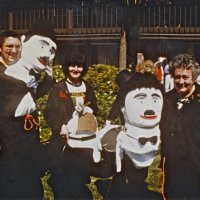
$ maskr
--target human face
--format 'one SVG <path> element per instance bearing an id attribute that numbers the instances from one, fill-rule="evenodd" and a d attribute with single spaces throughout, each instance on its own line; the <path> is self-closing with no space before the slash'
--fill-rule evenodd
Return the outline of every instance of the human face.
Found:
<path id="1" fill-rule="evenodd" d="M 70 65 L 69 68 L 69 78 L 75 80 L 79 80 L 81 77 L 83 70 L 83 66 L 81 65 Z"/>
<path id="2" fill-rule="evenodd" d="M 122 111 L 124 115 L 125 121 L 127 123 L 134 126 L 139 127 L 144 127 L 148 128 L 156 126 L 160 121 L 163 104 L 163 97 L 161 91 L 157 89 L 153 88 L 140 88 L 142 89 L 138 89 L 130 91 L 127 95 L 125 99 L 125 104 L 123 109 L 122 107 Z"/>
<path id="3" fill-rule="evenodd" d="M 4 43 L 3 44 L 0 48 L 1 55 L 3 59 L 6 64 L 7 65 L 11 65 L 17 62 L 21 56 L 22 45 L 20 40 L 17 38 L 12 37 L 8 37 L 4 39 Z"/>
<path id="4" fill-rule="evenodd" d="M 174 74 L 174 83 L 176 91 L 183 97 L 187 96 L 191 91 L 195 82 L 195 81 L 192 75 L 192 71 L 193 70 L 189 69 L 177 68 L 179 69 L 175 69 Z"/>

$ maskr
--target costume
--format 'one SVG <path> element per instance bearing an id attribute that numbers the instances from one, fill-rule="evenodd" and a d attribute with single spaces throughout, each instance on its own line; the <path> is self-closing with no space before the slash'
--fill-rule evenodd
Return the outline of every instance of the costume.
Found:
<path id="1" fill-rule="evenodd" d="M 145 181 L 148 175 L 148 168 L 144 168 L 138 169 L 133 166 L 132 162 L 128 156 L 124 154 L 123 163 L 123 171 L 119 173 L 114 174 L 109 195 L 109 199 L 147 199 L 145 200 L 153 199 L 157 200 L 158 199 L 162 199 L 160 194 L 156 192 L 148 190 L 147 187 L 148 184 Z"/>
<path id="2" fill-rule="evenodd" d="M 48 125 L 52 128 L 53 134 L 49 146 L 50 152 L 49 156 L 54 157 L 59 157 L 58 163 L 55 163 L 54 168 L 51 168 L 52 175 L 51 177 L 50 184 L 54 191 L 55 198 L 62 199 L 91 199 L 92 197 L 90 192 L 85 184 L 89 182 L 89 177 L 93 172 L 96 164 L 94 162 L 100 162 L 100 156 L 96 161 L 94 155 L 93 155 L 94 161 L 92 157 L 93 152 L 90 146 L 82 147 L 82 144 L 91 142 L 96 143 L 96 134 L 87 137 L 87 132 L 84 136 L 84 133 L 84 131 L 76 135 L 77 129 L 75 125 L 79 117 L 75 108 L 75 107 L 80 101 L 82 105 L 87 105 L 93 110 L 93 114 L 97 113 L 96 97 L 92 88 L 88 83 L 82 80 L 80 85 L 76 86 L 73 85 L 65 79 L 60 82 L 56 83 L 50 92 L 46 107 L 45 116 Z M 70 133 L 70 137 L 67 142 L 59 135 L 63 124 L 66 124 L 68 128 Z M 81 139 L 81 135 L 83 135 L 83 140 Z M 50 151 L 54 149 L 54 153 Z"/>
<path id="3" fill-rule="evenodd" d="M 46 61 L 50 62 L 53 57 L 49 50 L 53 48 L 56 49 L 56 44 L 48 38 L 34 35 L 27 40 L 23 45 L 22 57 L 18 62 L 10 66 L 0 76 L 0 82 L 2 86 L 0 89 L 0 107 L 1 111 L 0 118 L 0 142 L 1 146 L 0 157 L 0 172 L 1 176 L 0 183 L 0 198 L 5 199 L 10 199 L 14 198 L 21 199 L 42 199 L 43 193 L 40 178 L 43 173 L 43 158 L 42 147 L 39 141 L 39 131 L 35 129 L 38 125 L 35 114 L 36 107 L 35 102 L 35 97 L 38 81 L 35 77 L 29 73 L 32 68 L 39 73 L 44 70 L 49 72 L 49 68 Z"/>
<path id="4" fill-rule="evenodd" d="M 118 117 L 120 120 L 121 124 L 124 124 L 123 114 L 121 112 L 119 103 L 120 99 L 119 101 L 119 95 L 117 95 L 115 100 L 114 101 L 112 105 L 111 110 L 108 115 L 107 118 L 107 120 L 112 121 L 116 120 Z"/>
<path id="5" fill-rule="evenodd" d="M 41 176 L 39 157 L 39 141 L 38 132 L 34 130 L 28 131 L 26 132 L 24 129 L 24 117 L 14 117 L 16 108 L 25 95 L 30 92 L 29 90 L 24 82 L 15 79 L 4 74 L 0 74 L 0 83 L 5 87 L 1 87 L 0 91 L 0 95 L 1 99 L 0 104 L 1 113 L 0 118 L 0 142 L 1 146 L 0 159 L 0 172 L 1 176 L 0 183 L 0 197 L 4 199 L 11 198 L 24 198 L 28 199 L 33 198 L 41 198 L 43 193 L 42 192 L 42 188 L 39 177 Z"/>
<path id="6" fill-rule="evenodd" d="M 120 122 L 123 126 L 124 125 L 124 121 L 122 112 L 121 112 L 119 103 L 120 101 L 120 97 L 117 93 L 116 98 L 113 103 L 110 111 L 107 117 L 108 122 L 109 121 L 113 121 L 117 119 L 119 116 Z M 132 76 L 132 73 L 129 71 L 125 69 L 125 70 L 120 71 L 117 75 L 115 79 L 116 82 L 119 88 L 119 89 L 118 93 L 122 93 L 121 92 L 120 90 L 124 90 L 124 87 L 126 87 L 126 81 L 127 83 Z"/>
<path id="7" fill-rule="evenodd" d="M 67 86 L 65 80 L 63 80 L 60 82 L 55 84 L 50 93 L 49 96 L 46 108 L 45 114 L 45 118 L 48 124 L 52 129 L 54 134 L 59 134 L 62 126 L 63 124 L 67 124 L 72 117 L 73 113 L 75 110 L 75 106 L 72 99 Z M 94 92 L 92 88 L 87 82 L 83 81 L 85 85 L 86 89 L 85 90 L 85 101 L 84 103 L 90 102 L 89 107 L 91 107 L 93 111 L 94 115 L 96 115 L 97 111 L 96 98 Z"/>
<path id="8" fill-rule="evenodd" d="M 199 188 L 200 184 L 200 151 L 199 147 L 200 141 L 200 136 L 199 132 L 200 128 L 200 121 L 199 114 L 200 110 L 199 87 L 197 84 L 195 90 L 192 95 L 185 99 L 180 100 L 178 94 L 175 89 L 174 89 L 166 94 L 166 108 L 163 113 L 164 113 L 162 125 L 163 134 L 162 135 L 162 156 L 165 157 L 165 175 L 166 179 L 165 184 L 165 193 L 167 199 L 200 199 L 200 192 Z"/>
<path id="9" fill-rule="evenodd" d="M 148 167 L 152 165 L 155 155 L 159 148 L 160 140 L 160 130 L 159 125 L 163 105 L 162 90 L 160 85 L 154 76 L 149 74 L 143 74 L 135 73 L 124 89 L 120 94 L 120 106 L 124 117 L 125 125 L 122 127 L 114 127 L 114 125 L 110 125 L 110 130 L 107 125 L 104 129 L 99 130 L 99 134 L 102 139 L 102 146 L 107 150 L 115 154 L 115 160 L 116 168 L 112 175 L 114 174 L 108 196 L 109 199 L 161 199 L 161 194 L 150 191 L 147 188 L 147 184 L 145 180 L 148 174 Z"/>

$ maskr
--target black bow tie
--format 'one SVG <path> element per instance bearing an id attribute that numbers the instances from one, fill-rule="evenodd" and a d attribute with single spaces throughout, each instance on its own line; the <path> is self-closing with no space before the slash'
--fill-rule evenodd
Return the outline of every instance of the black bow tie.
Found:
<path id="1" fill-rule="evenodd" d="M 35 70 L 33 68 L 29 70 L 29 75 L 30 75 L 34 76 L 36 81 L 38 81 L 40 79 L 41 75 L 40 73 L 35 72 Z"/>
<path id="2" fill-rule="evenodd" d="M 151 142 L 152 145 L 155 145 L 156 144 L 158 139 L 157 136 L 153 136 L 149 138 L 142 137 L 137 139 L 139 140 L 137 141 L 139 141 L 141 145 L 145 145 L 148 141 Z"/>

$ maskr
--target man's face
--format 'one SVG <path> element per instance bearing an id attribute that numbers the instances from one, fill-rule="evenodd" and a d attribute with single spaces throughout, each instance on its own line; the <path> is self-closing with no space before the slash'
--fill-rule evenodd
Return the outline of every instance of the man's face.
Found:
<path id="1" fill-rule="evenodd" d="M 81 65 L 70 65 L 69 68 L 69 78 L 74 79 L 80 79 L 83 71 L 83 66 Z"/>
<path id="2" fill-rule="evenodd" d="M 184 97 L 189 94 L 192 89 L 193 85 L 194 85 L 195 81 L 193 78 L 192 74 L 192 70 L 190 69 L 185 69 L 179 68 L 181 69 L 175 69 L 174 76 L 174 83 L 176 91 L 182 96 Z"/>
<path id="3" fill-rule="evenodd" d="M 123 115 L 124 113 L 125 122 L 138 127 L 153 127 L 159 123 L 161 118 L 161 114 L 163 105 L 163 97 L 161 91 L 157 89 L 153 88 L 140 88 L 142 89 L 138 89 L 130 91 L 127 95 L 125 99 L 125 104 L 123 108 L 122 109 Z"/>
<path id="4" fill-rule="evenodd" d="M 0 48 L 1 55 L 4 61 L 7 65 L 11 65 L 17 62 L 21 56 L 22 45 L 20 40 L 17 38 L 12 37 L 9 37 L 5 38 L 3 45 Z"/>

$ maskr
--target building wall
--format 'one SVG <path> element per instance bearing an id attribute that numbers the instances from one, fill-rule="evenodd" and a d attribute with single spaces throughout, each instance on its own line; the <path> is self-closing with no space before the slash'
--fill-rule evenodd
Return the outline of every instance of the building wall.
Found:
<path id="1" fill-rule="evenodd" d="M 150 59 L 154 61 L 157 61 L 157 58 L 161 56 L 163 56 L 170 60 L 176 55 L 180 53 L 188 53 L 193 54 L 197 57 L 197 61 L 198 60 L 200 49 L 200 43 L 196 41 L 188 40 L 189 41 L 185 40 L 158 40 L 160 39 L 154 40 L 148 40 L 144 39 L 142 40 L 141 41 L 140 48 L 144 55 L 145 59 Z"/>
<path id="2" fill-rule="evenodd" d="M 112 42 L 96 42 L 80 41 L 76 42 L 72 41 L 71 42 L 67 41 L 59 41 L 58 45 L 58 49 L 56 58 L 56 62 L 57 64 L 61 64 L 70 59 L 70 56 L 74 53 L 78 52 L 84 55 L 85 57 L 85 62 L 87 66 L 89 66 L 93 64 L 103 64 L 110 65 L 118 67 L 119 65 L 119 43 L 118 41 Z"/>

